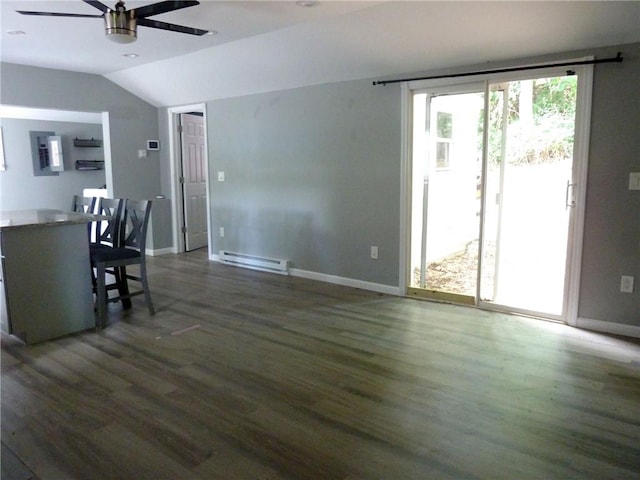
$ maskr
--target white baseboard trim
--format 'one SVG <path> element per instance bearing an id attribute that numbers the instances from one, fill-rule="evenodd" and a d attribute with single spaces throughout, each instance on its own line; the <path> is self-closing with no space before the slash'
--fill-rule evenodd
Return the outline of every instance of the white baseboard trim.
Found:
<path id="1" fill-rule="evenodd" d="M 328 283 L 366 290 L 397 296 L 401 296 L 400 290 L 398 287 L 369 282 L 347 278 L 315 272 L 292 268 L 289 271 L 289 275 L 297 277 L 320 281 Z M 219 254 L 212 254 L 209 256 L 209 260 L 221 263 Z"/>
<path id="2" fill-rule="evenodd" d="M 156 249 L 145 249 L 145 251 L 146 255 L 151 256 L 157 256 L 164 255 L 172 253 L 175 253 L 173 247 L 166 247 L 168 248 Z"/>
<path id="3" fill-rule="evenodd" d="M 399 287 L 370 282 L 332 275 L 292 268 L 289 273 L 292 276 L 314 280 L 321 281 L 328 283 L 371 291 L 397 296 L 401 296 Z"/>
<path id="4" fill-rule="evenodd" d="M 609 322 L 604 322 L 606 321 L 578 317 L 575 327 L 579 328 L 629 337 L 640 338 L 640 326 L 631 325 Z"/>

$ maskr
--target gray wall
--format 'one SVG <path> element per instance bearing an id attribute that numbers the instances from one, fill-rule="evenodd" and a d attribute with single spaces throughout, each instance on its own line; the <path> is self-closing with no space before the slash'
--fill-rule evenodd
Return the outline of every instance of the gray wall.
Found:
<path id="1" fill-rule="evenodd" d="M 158 152 L 149 152 L 147 159 L 138 159 L 137 150 L 146 148 L 146 139 L 158 139 L 157 109 L 101 76 L 97 75 L 3 63 L 0 66 L 1 87 L 0 96 L 0 104 L 76 111 L 109 112 L 111 135 L 113 190 L 113 196 L 140 199 L 154 198 L 160 192 L 160 168 Z"/>
<path id="2" fill-rule="evenodd" d="M 398 285 L 401 127 L 400 93 L 398 86 L 372 87 L 369 81 L 353 81 L 208 102 L 207 106 L 210 164 L 213 252 L 223 249 L 290 259 L 300 269 L 389 285 Z M 640 192 L 628 190 L 629 172 L 640 171 L 640 109 L 638 81 L 640 77 L 640 45 L 635 44 L 513 62 L 509 65 L 595 54 L 599 58 L 624 54 L 624 64 L 597 65 L 595 71 L 584 245 L 579 316 L 584 318 L 640 326 Z M 636 288 L 633 294 L 619 293 L 620 274 L 636 276 Z M 369 258 L 370 245 L 380 246 L 380 259 L 376 261 Z M 225 171 L 226 182 L 216 182 L 217 171 Z M 225 227 L 225 238 L 218 237 L 218 227 Z M 495 68 L 505 65 L 485 64 L 478 68 Z"/>
<path id="3" fill-rule="evenodd" d="M 159 138 L 161 139 L 162 147 L 159 153 L 159 158 L 161 170 L 160 174 L 161 192 L 166 198 L 171 198 L 171 189 L 172 183 L 170 163 L 169 132 L 170 126 L 168 120 L 168 108 L 164 107 L 158 107 L 158 116 Z"/>
<path id="4" fill-rule="evenodd" d="M 398 88 L 374 89 L 369 81 L 354 81 L 209 102 L 207 106 L 208 138 L 210 147 L 211 203 L 214 253 L 222 249 L 291 260 L 294 268 L 388 285 L 398 285 L 400 170 L 400 97 Z M 379 260 L 370 259 L 371 245 L 379 246 Z M 225 182 L 217 182 L 217 171 L 225 171 Z M 219 226 L 225 228 L 225 238 L 218 237 Z"/>
<path id="5" fill-rule="evenodd" d="M 74 194 L 81 195 L 84 187 L 98 188 L 105 184 L 105 171 L 76 171 L 75 160 L 100 160 L 104 158 L 103 148 L 78 148 L 73 146 L 73 138 L 102 138 L 102 126 L 94 124 L 4 118 L 0 120 L 2 126 L 6 161 L 8 166 L 7 170 L 0 172 L 0 209 L 13 210 L 45 207 L 68 210 L 71 205 L 71 199 Z M 53 131 L 57 135 L 62 135 L 65 170 L 54 176 L 34 176 L 31 157 L 30 131 Z"/>
<path id="6" fill-rule="evenodd" d="M 640 172 L 640 43 L 599 51 L 599 55 L 614 55 L 619 50 L 624 54 L 624 63 L 613 66 L 599 66 L 595 68 L 586 213 L 579 315 L 584 318 L 609 321 L 640 326 L 640 191 L 628 190 L 630 172 Z M 621 275 L 631 275 L 635 277 L 635 288 L 633 294 L 619 292 Z"/>

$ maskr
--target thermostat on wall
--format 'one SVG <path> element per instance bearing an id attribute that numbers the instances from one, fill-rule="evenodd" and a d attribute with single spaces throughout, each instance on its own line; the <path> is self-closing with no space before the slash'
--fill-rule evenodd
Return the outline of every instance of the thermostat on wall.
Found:
<path id="1" fill-rule="evenodd" d="M 147 140 L 147 150 L 154 151 L 160 150 L 160 142 L 157 140 Z"/>

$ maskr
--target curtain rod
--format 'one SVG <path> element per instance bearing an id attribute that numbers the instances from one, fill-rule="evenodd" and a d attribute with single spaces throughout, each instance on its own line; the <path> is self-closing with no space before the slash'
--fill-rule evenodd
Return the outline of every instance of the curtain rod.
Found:
<path id="1" fill-rule="evenodd" d="M 558 67 L 599 64 L 602 63 L 621 63 L 623 59 L 621 52 L 618 52 L 616 57 L 573 62 L 556 63 L 541 65 L 505 68 L 499 69 L 469 72 L 431 76 L 409 78 L 390 80 L 374 81 L 372 85 L 382 85 L 405 82 L 450 78 L 463 77 L 487 74 L 506 73 L 511 72 Z M 567 75 L 573 75 L 576 73 L 568 69 Z"/>

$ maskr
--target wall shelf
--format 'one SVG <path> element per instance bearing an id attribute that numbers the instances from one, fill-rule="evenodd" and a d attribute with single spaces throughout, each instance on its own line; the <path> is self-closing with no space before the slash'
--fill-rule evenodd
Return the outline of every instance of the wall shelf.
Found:
<path id="1" fill-rule="evenodd" d="M 76 170 L 80 170 L 84 171 L 91 170 L 104 170 L 104 160 L 77 160 L 75 163 Z"/>
<path id="2" fill-rule="evenodd" d="M 96 139 L 92 138 L 90 139 L 86 139 L 74 138 L 73 143 L 75 147 L 87 148 L 90 147 L 102 147 L 102 140 L 100 139 Z"/>

